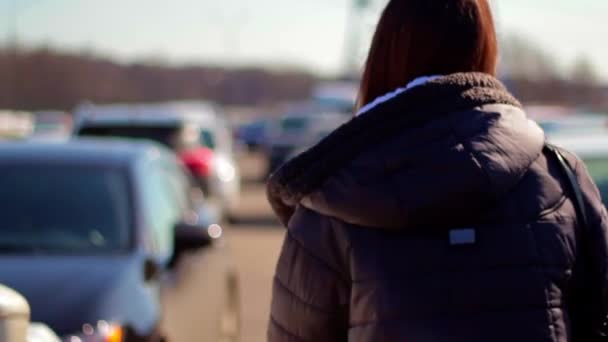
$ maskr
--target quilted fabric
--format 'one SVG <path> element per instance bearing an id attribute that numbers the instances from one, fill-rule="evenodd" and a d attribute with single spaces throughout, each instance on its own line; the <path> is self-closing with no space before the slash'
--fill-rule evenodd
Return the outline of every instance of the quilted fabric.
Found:
<path id="1" fill-rule="evenodd" d="M 573 266 L 577 256 L 577 222 L 574 208 L 564 190 L 567 184 L 556 163 L 545 156 L 543 150 L 545 139 L 542 130 L 527 118 L 520 105 L 497 80 L 487 74 L 466 73 L 442 77 L 405 92 L 347 123 L 317 145 L 283 166 L 269 180 L 267 197 L 288 231 L 276 272 L 268 341 L 402 341 L 425 342 L 545 341 L 560 342 L 571 341 L 573 334 L 568 308 L 577 297 L 571 288 Z M 576 157 L 566 153 L 576 169 L 588 201 L 593 225 L 606 241 L 606 214 L 597 189 Z M 466 238 L 456 238 L 459 232 L 466 232 Z"/>

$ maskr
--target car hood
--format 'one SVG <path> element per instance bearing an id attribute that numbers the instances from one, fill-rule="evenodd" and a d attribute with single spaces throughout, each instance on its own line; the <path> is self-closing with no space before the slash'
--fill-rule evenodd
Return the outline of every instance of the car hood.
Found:
<path id="1" fill-rule="evenodd" d="M 100 320 L 129 325 L 137 331 L 147 331 L 156 322 L 158 309 L 154 294 L 156 290 L 153 286 L 146 285 L 143 279 L 143 257 L 136 255 L 131 256 L 77 257 L 26 256 L 20 257 L 8 257 L 4 256 L 0 258 L 0 282 L 20 292 L 28 301 L 31 307 L 32 321 L 45 323 L 61 335 L 79 332 L 83 324 L 88 323 L 94 324 Z"/>

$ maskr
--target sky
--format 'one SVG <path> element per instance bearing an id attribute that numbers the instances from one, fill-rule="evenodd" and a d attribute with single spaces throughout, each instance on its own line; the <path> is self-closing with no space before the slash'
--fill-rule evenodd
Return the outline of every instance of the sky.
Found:
<path id="1" fill-rule="evenodd" d="M 0 0 L 0 38 L 4 43 L 13 36 L 16 28 L 18 40 L 25 45 L 44 45 L 79 51 L 98 53 L 120 61 L 155 60 L 174 64 L 263 65 L 277 67 L 303 67 L 325 75 L 338 74 L 344 62 L 344 41 L 348 18 L 353 18 L 349 11 L 351 0 L 77 0 Z M 565 69 L 579 56 L 588 56 L 595 65 L 603 80 L 608 82 L 608 30 L 608 0 L 494 0 L 494 7 L 501 35 L 516 34 L 524 36 L 556 56 L 558 64 Z M 358 18 L 356 27 L 361 33 L 359 41 L 359 58 L 363 58 L 379 13 L 386 0 L 372 0 L 372 7 Z"/>

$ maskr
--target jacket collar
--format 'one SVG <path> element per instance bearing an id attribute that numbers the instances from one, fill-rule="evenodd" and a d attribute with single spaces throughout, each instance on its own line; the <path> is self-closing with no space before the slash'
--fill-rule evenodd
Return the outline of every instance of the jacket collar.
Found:
<path id="1" fill-rule="evenodd" d="M 368 112 L 375 107 L 394 98 L 398 96 L 404 92 L 416 87 L 420 86 L 426 83 L 442 76 L 427 76 L 419 77 L 408 83 L 406 87 L 399 88 L 394 91 L 379 97 L 370 103 L 361 108 L 356 114 L 356 116 L 362 115 Z"/>

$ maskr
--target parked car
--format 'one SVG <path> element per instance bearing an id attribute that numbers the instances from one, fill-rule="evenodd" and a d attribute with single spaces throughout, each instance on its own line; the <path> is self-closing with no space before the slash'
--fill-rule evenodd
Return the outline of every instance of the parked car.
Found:
<path id="1" fill-rule="evenodd" d="M 237 139 L 243 144 L 251 151 L 255 151 L 266 145 L 268 139 L 268 135 L 274 121 L 271 119 L 264 118 L 262 119 L 258 119 L 246 124 L 239 127 L 236 132 Z"/>
<path id="2" fill-rule="evenodd" d="M 31 113 L 22 111 L 0 110 L 0 141 L 5 140 L 24 139 L 30 136 L 33 130 L 33 118 Z"/>
<path id="3" fill-rule="evenodd" d="M 70 114 L 60 111 L 39 111 L 33 113 L 34 122 L 34 126 L 32 134 L 32 139 L 51 140 L 60 140 L 68 138 L 70 136 L 72 129 L 72 119 Z"/>
<path id="4" fill-rule="evenodd" d="M 359 82 L 346 80 L 340 81 L 322 82 L 312 89 L 312 100 L 317 105 L 328 110 L 343 113 L 351 116 L 354 113 L 359 89 Z"/>
<path id="5" fill-rule="evenodd" d="M 220 226 L 214 224 L 206 210 L 204 200 L 188 180 L 188 174 L 171 151 L 154 142 L 76 140 L 60 143 L 0 143 L 0 282 L 24 294 L 31 306 L 32 321 L 48 324 L 61 337 L 88 336 L 84 341 L 92 341 L 94 336 L 107 336 L 102 341 L 157 341 L 172 338 L 164 324 L 167 320 L 193 322 L 187 326 L 199 340 L 216 341 L 226 337 L 235 338 L 239 324 L 232 324 L 232 331 L 227 331 L 225 321 L 238 322 L 238 289 L 235 271 L 228 254 Z M 190 300 L 179 310 L 167 310 L 166 296 L 179 297 L 188 296 Z M 195 256 L 201 260 L 198 267 L 184 271 L 182 265 Z M 179 286 L 189 279 L 201 280 L 194 286 Z"/>
<path id="6" fill-rule="evenodd" d="M 608 135 L 603 134 L 573 135 L 567 134 L 550 137 L 551 143 L 564 148 L 576 154 L 584 161 L 589 173 L 596 183 L 601 193 L 604 204 L 608 204 Z"/>
<path id="7" fill-rule="evenodd" d="M 573 114 L 566 116 L 555 118 L 548 118 L 536 120 L 543 129 L 547 135 L 551 136 L 555 135 L 557 136 L 570 135 L 574 136 L 591 134 L 596 135 L 604 133 L 608 133 L 608 117 L 603 114 Z"/>
<path id="8" fill-rule="evenodd" d="M 163 104 L 117 105 L 93 105 L 89 104 L 81 106 L 75 111 L 75 135 L 82 136 L 139 138 L 154 140 L 167 146 L 178 154 L 194 176 L 202 189 L 218 207 L 222 217 L 231 218 L 239 200 L 241 179 L 234 152 L 231 130 L 223 115 L 215 108 L 209 104 L 196 102 L 176 102 Z"/>
<path id="9" fill-rule="evenodd" d="M 350 117 L 342 113 L 324 112 L 319 112 L 315 110 L 308 109 L 303 111 L 292 112 L 282 117 L 274 126 L 270 134 L 266 148 L 266 152 L 268 157 L 268 172 L 271 173 L 287 161 L 299 151 L 301 151 L 315 144 L 349 119 Z"/>

